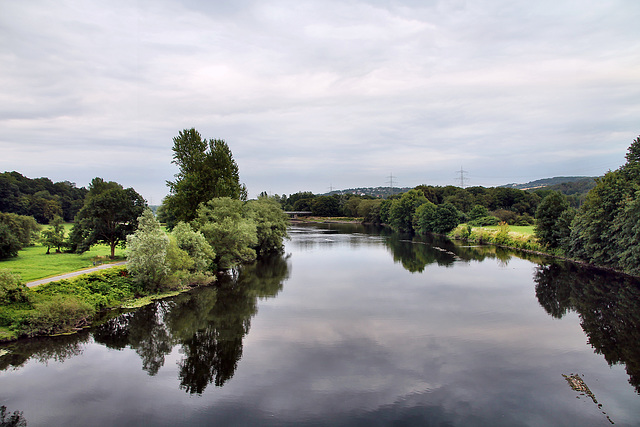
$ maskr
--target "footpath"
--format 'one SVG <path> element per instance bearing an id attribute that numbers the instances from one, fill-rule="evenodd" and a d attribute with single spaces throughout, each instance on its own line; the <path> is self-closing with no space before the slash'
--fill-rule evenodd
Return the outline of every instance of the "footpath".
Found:
<path id="1" fill-rule="evenodd" d="M 82 275 L 109 268 L 126 264 L 126 261 L 123 261 L 114 263 L 104 264 L 98 266 L 77 271 L 63 274 L 58 276 L 51 277 L 30 282 L 26 283 L 26 287 L 33 287 L 50 282 L 55 281 L 66 279 Z"/>

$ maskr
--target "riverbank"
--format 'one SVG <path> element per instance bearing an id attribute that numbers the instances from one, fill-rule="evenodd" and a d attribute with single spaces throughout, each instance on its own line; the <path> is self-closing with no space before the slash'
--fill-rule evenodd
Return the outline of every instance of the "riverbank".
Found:
<path id="1" fill-rule="evenodd" d="M 97 317 L 113 309 L 129 309 L 141 307 L 156 300 L 170 297 L 197 287 L 209 285 L 216 280 L 216 276 L 203 276 L 187 285 L 179 284 L 155 293 L 145 292 L 141 285 L 132 278 L 123 265 L 79 276 L 45 283 L 30 289 L 12 276 L 13 283 L 5 289 L 0 308 L 0 342 L 7 342 L 22 338 L 73 333 L 92 325 Z"/>
<path id="2" fill-rule="evenodd" d="M 362 218 L 344 217 L 326 217 L 310 216 L 308 217 L 303 217 L 293 218 L 289 220 L 291 224 L 292 223 L 298 224 L 305 223 L 332 223 L 355 224 L 361 224 L 363 219 Z"/>
<path id="3" fill-rule="evenodd" d="M 634 278 L 640 277 L 628 274 L 628 273 L 605 266 L 590 263 L 580 260 L 568 257 L 558 249 L 552 250 L 538 243 L 534 233 L 534 227 L 526 232 L 511 231 L 509 225 L 499 226 L 495 228 L 479 227 L 471 227 L 466 224 L 461 224 L 446 236 L 455 240 L 465 241 L 476 244 L 485 244 L 498 246 L 508 249 L 521 251 L 536 255 L 546 256 L 586 267 Z"/>

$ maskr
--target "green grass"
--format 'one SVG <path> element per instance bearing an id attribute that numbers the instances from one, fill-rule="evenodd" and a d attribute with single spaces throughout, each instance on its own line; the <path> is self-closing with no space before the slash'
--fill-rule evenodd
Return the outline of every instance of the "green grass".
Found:
<path id="1" fill-rule="evenodd" d="M 530 236 L 534 235 L 535 230 L 535 226 L 520 226 L 510 225 L 509 227 L 509 231 L 512 232 L 525 235 L 526 236 Z M 499 226 L 484 226 L 479 228 L 483 228 L 491 230 L 499 230 Z"/>
<path id="2" fill-rule="evenodd" d="M 23 283 L 83 269 L 93 267 L 94 260 L 98 259 L 104 262 L 109 262 L 110 248 L 106 245 L 98 245 L 92 246 L 91 250 L 82 254 L 71 254 L 67 253 L 57 254 L 53 251 L 47 256 L 45 247 L 37 243 L 37 245 L 25 248 L 19 252 L 17 257 L 0 261 L 0 269 L 7 269 L 20 275 Z M 124 260 L 124 250 L 118 247 L 115 252 L 116 260 Z"/>

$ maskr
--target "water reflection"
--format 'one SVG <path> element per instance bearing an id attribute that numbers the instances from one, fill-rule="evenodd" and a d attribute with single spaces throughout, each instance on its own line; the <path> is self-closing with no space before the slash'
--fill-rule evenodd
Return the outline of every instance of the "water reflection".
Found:
<path id="1" fill-rule="evenodd" d="M 33 359 L 41 363 L 46 363 L 50 361 L 62 362 L 70 358 L 82 354 L 84 349 L 84 345 L 90 341 L 90 336 L 89 331 L 85 330 L 73 335 L 65 335 L 53 337 L 35 338 L 16 341 L 3 345 L 3 349 L 9 352 L 0 358 L 0 371 L 10 369 L 17 369 L 23 366 L 28 360 Z"/>
<path id="2" fill-rule="evenodd" d="M 120 349 L 131 346 L 142 359 L 142 369 L 154 376 L 164 364 L 165 357 L 179 344 L 183 357 L 179 364 L 180 388 L 191 394 L 201 394 L 211 382 L 220 387 L 233 376 L 242 354 L 243 339 L 249 331 L 251 318 L 257 313 L 257 298 L 274 298 L 282 288 L 282 284 L 288 275 L 287 260 L 281 256 L 275 256 L 260 262 L 244 266 L 233 276 L 223 276 L 215 287 L 204 288 L 153 304 L 131 313 L 124 314 L 101 325 L 94 332 L 94 339 L 111 348 Z"/>
<path id="3" fill-rule="evenodd" d="M 536 295 L 541 306 L 552 316 L 559 319 L 572 310 L 579 314 L 581 326 L 588 338 L 588 342 L 598 354 L 602 354 L 609 365 L 621 363 L 625 365 L 630 383 L 640 394 L 640 286 L 637 279 L 614 274 L 608 274 L 572 264 L 553 263 L 536 267 L 534 277 L 536 284 Z"/>
<path id="4" fill-rule="evenodd" d="M 541 256 L 520 251 L 516 253 L 512 250 L 494 246 L 470 246 L 450 240 L 446 237 L 437 235 L 416 236 L 397 234 L 389 234 L 384 243 L 392 254 L 395 262 L 399 262 L 406 270 L 415 273 L 421 273 L 428 265 L 435 264 L 446 267 L 452 267 L 455 262 L 469 262 L 474 261 L 481 262 L 487 259 L 495 259 L 501 267 L 506 267 L 514 256 L 536 263 L 544 262 L 545 258 Z"/>

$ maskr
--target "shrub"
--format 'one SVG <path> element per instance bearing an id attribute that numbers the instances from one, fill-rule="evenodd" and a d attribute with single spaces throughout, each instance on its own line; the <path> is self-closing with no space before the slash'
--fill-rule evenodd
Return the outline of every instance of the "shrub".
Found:
<path id="1" fill-rule="evenodd" d="M 28 301 L 28 289 L 20 280 L 20 276 L 12 273 L 8 270 L 4 269 L 0 269 L 0 304 L 24 303 Z"/>
<path id="2" fill-rule="evenodd" d="M 49 335 L 68 332 L 87 325 L 89 318 L 95 314 L 95 309 L 88 303 L 74 296 L 65 296 L 59 295 L 35 305 L 35 311 L 26 316 L 19 321 L 17 329 L 20 335 L 32 336 L 41 335 Z"/>

